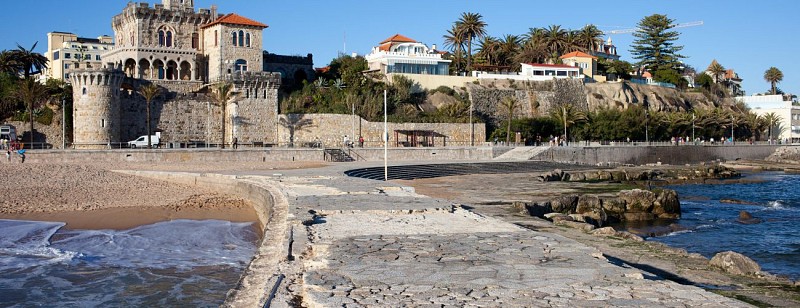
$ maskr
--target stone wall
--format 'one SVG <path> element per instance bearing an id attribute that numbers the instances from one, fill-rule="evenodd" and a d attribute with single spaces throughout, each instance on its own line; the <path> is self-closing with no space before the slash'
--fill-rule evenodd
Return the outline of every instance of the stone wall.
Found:
<path id="1" fill-rule="evenodd" d="M 326 147 L 341 147 L 345 134 L 352 141 L 357 141 L 359 135 L 364 137 L 366 147 L 375 147 L 382 146 L 382 135 L 384 131 L 383 122 L 369 122 L 357 116 L 338 114 L 304 114 L 302 115 L 280 115 L 278 130 L 279 144 L 286 144 L 293 141 L 296 146 L 302 146 L 307 143 L 311 143 L 318 139 Z M 396 147 L 396 141 L 395 130 L 431 130 L 438 134 L 434 141 L 434 146 L 464 146 L 470 144 L 470 123 L 388 123 L 389 137 L 389 147 Z M 474 123 L 474 141 L 477 146 L 486 140 L 484 123 Z M 405 136 L 400 135 L 401 141 L 405 141 Z"/>
<path id="2" fill-rule="evenodd" d="M 631 164 L 635 165 L 654 164 L 660 163 L 674 165 L 690 164 L 720 160 L 725 161 L 731 161 L 739 159 L 764 159 L 771 155 L 779 147 L 775 145 L 739 145 L 701 146 L 690 145 L 686 146 L 619 146 L 579 147 L 553 147 L 530 159 L 572 163 L 612 165 Z"/>

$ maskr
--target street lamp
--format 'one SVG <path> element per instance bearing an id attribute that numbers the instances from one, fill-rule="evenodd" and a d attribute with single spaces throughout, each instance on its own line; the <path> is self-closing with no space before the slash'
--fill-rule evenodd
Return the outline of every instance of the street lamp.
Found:
<path id="1" fill-rule="evenodd" d="M 648 130 L 649 122 L 649 111 L 647 110 L 645 110 L 646 121 L 645 126 L 646 140 L 646 144 L 649 145 L 649 134 Z"/>
<path id="2" fill-rule="evenodd" d="M 695 118 L 696 118 L 695 114 L 692 114 L 692 140 L 693 144 L 696 139 L 695 138 Z"/>
<path id="3" fill-rule="evenodd" d="M 567 117 L 565 105 L 562 105 L 562 118 L 564 125 L 564 145 L 567 146 L 568 146 L 567 131 Z"/>
<path id="4" fill-rule="evenodd" d="M 731 143 L 732 145 L 735 144 L 734 128 L 735 120 L 733 115 L 731 115 Z"/>

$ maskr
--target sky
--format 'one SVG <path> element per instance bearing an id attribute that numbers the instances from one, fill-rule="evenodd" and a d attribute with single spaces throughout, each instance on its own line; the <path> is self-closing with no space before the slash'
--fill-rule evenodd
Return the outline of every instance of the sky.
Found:
<path id="1" fill-rule="evenodd" d="M 401 1 L 365 0 L 308 0 L 286 1 L 264 0 L 195 0 L 195 9 L 217 6 L 219 13 L 235 13 L 269 25 L 264 31 L 264 49 L 273 53 L 291 55 L 313 54 L 315 67 L 323 67 L 340 53 L 365 55 L 381 41 L 398 33 L 443 50 L 442 37 L 463 12 L 480 13 L 487 24 L 487 34 L 497 37 L 512 34 L 521 35 L 533 27 L 545 27 L 556 24 L 569 29 L 578 29 L 588 24 L 595 24 L 602 30 L 634 28 L 643 17 L 654 14 L 664 14 L 678 23 L 704 21 L 704 25 L 677 29 L 681 34 L 677 44 L 683 46 L 684 62 L 702 71 L 715 59 L 726 68 L 734 69 L 743 80 L 743 86 L 748 95 L 766 92 L 770 85 L 763 79 L 764 71 L 773 66 L 781 70 L 785 78 L 778 85 L 784 92 L 800 94 L 800 58 L 795 56 L 800 50 L 800 21 L 797 17 L 800 0 L 730 0 L 726 1 L 706 0 L 543 1 L 527 0 L 409 0 Z M 15 49 L 18 43 L 29 49 L 38 40 L 36 51 L 43 53 L 47 47 L 46 33 L 54 31 L 71 32 L 83 37 L 112 35 L 111 18 L 122 11 L 128 0 L 42 0 L 34 2 L 5 0 L 0 11 L 0 50 Z M 629 33 L 610 36 L 623 60 L 633 61 L 629 51 L 633 38 Z M 160 0 L 138 1 L 160 4 Z"/>

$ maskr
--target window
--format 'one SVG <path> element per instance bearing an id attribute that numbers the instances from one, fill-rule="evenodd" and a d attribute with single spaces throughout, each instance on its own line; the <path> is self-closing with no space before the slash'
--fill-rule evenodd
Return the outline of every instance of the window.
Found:
<path id="1" fill-rule="evenodd" d="M 91 60 L 91 55 L 89 54 L 85 54 L 84 56 L 84 60 Z"/>
<path id="2" fill-rule="evenodd" d="M 70 77 L 68 73 L 65 73 L 64 75 L 64 79 L 69 79 Z"/>
<path id="3" fill-rule="evenodd" d="M 58 51 L 54 51 L 53 54 L 53 58 L 54 60 L 58 60 L 60 57 L 60 52 Z"/>
<path id="4" fill-rule="evenodd" d="M 218 32 L 216 29 L 214 32 L 214 45 L 215 47 L 218 46 L 219 39 L 218 38 Z"/>
<path id="5" fill-rule="evenodd" d="M 235 47 L 237 43 L 237 34 L 234 30 L 234 32 L 232 32 L 232 43 Z"/>
<path id="6" fill-rule="evenodd" d="M 158 31 L 158 45 L 160 46 L 164 46 L 165 44 L 165 35 L 164 31 Z"/>
<path id="7" fill-rule="evenodd" d="M 172 47 L 173 43 L 173 35 L 171 31 L 167 31 L 166 34 L 166 47 Z"/>
<path id="8" fill-rule="evenodd" d="M 197 49 L 199 44 L 199 36 L 197 33 L 193 33 L 192 36 L 192 38 L 191 45 L 193 49 Z"/>
<path id="9" fill-rule="evenodd" d="M 250 47 L 251 46 L 250 39 L 250 33 L 247 33 L 246 36 L 245 43 L 246 47 Z"/>
<path id="10" fill-rule="evenodd" d="M 239 34 L 238 46 L 244 46 L 244 32 L 241 30 L 240 29 L 238 36 Z"/>
<path id="11" fill-rule="evenodd" d="M 70 64 L 66 63 L 64 65 L 64 69 L 69 69 L 70 68 Z"/>
<path id="12" fill-rule="evenodd" d="M 242 59 L 239 59 L 235 61 L 234 67 L 235 71 L 247 71 L 248 69 L 247 65 L 247 61 Z"/>
<path id="13" fill-rule="evenodd" d="M 71 58 L 71 54 L 69 53 L 64 53 L 64 57 L 65 59 L 69 59 Z"/>
<path id="14" fill-rule="evenodd" d="M 92 49 L 96 50 L 99 48 L 96 46 L 92 46 Z"/>
<path id="15" fill-rule="evenodd" d="M 101 56 L 100 55 L 96 55 L 96 61 L 100 61 L 101 60 Z"/>

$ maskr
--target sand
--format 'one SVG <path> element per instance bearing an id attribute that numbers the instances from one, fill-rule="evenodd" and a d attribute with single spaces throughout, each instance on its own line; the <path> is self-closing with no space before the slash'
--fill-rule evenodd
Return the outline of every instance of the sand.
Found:
<path id="1" fill-rule="evenodd" d="M 224 192 L 177 184 L 120 173 L 111 170 L 145 170 L 199 172 L 213 172 L 239 170 L 253 170 L 253 164 L 242 163 L 226 164 L 156 164 L 152 163 L 136 164 L 132 163 L 116 164 L 60 164 L 2 163 L 0 170 L 0 219 L 5 219 L 66 222 L 69 229 L 128 229 L 136 226 L 177 219 L 215 219 L 239 222 L 258 222 L 257 215 L 248 201 Z M 275 162 L 268 165 L 259 164 L 258 168 L 269 170 L 316 167 L 323 165 L 318 163 L 286 162 Z"/>

